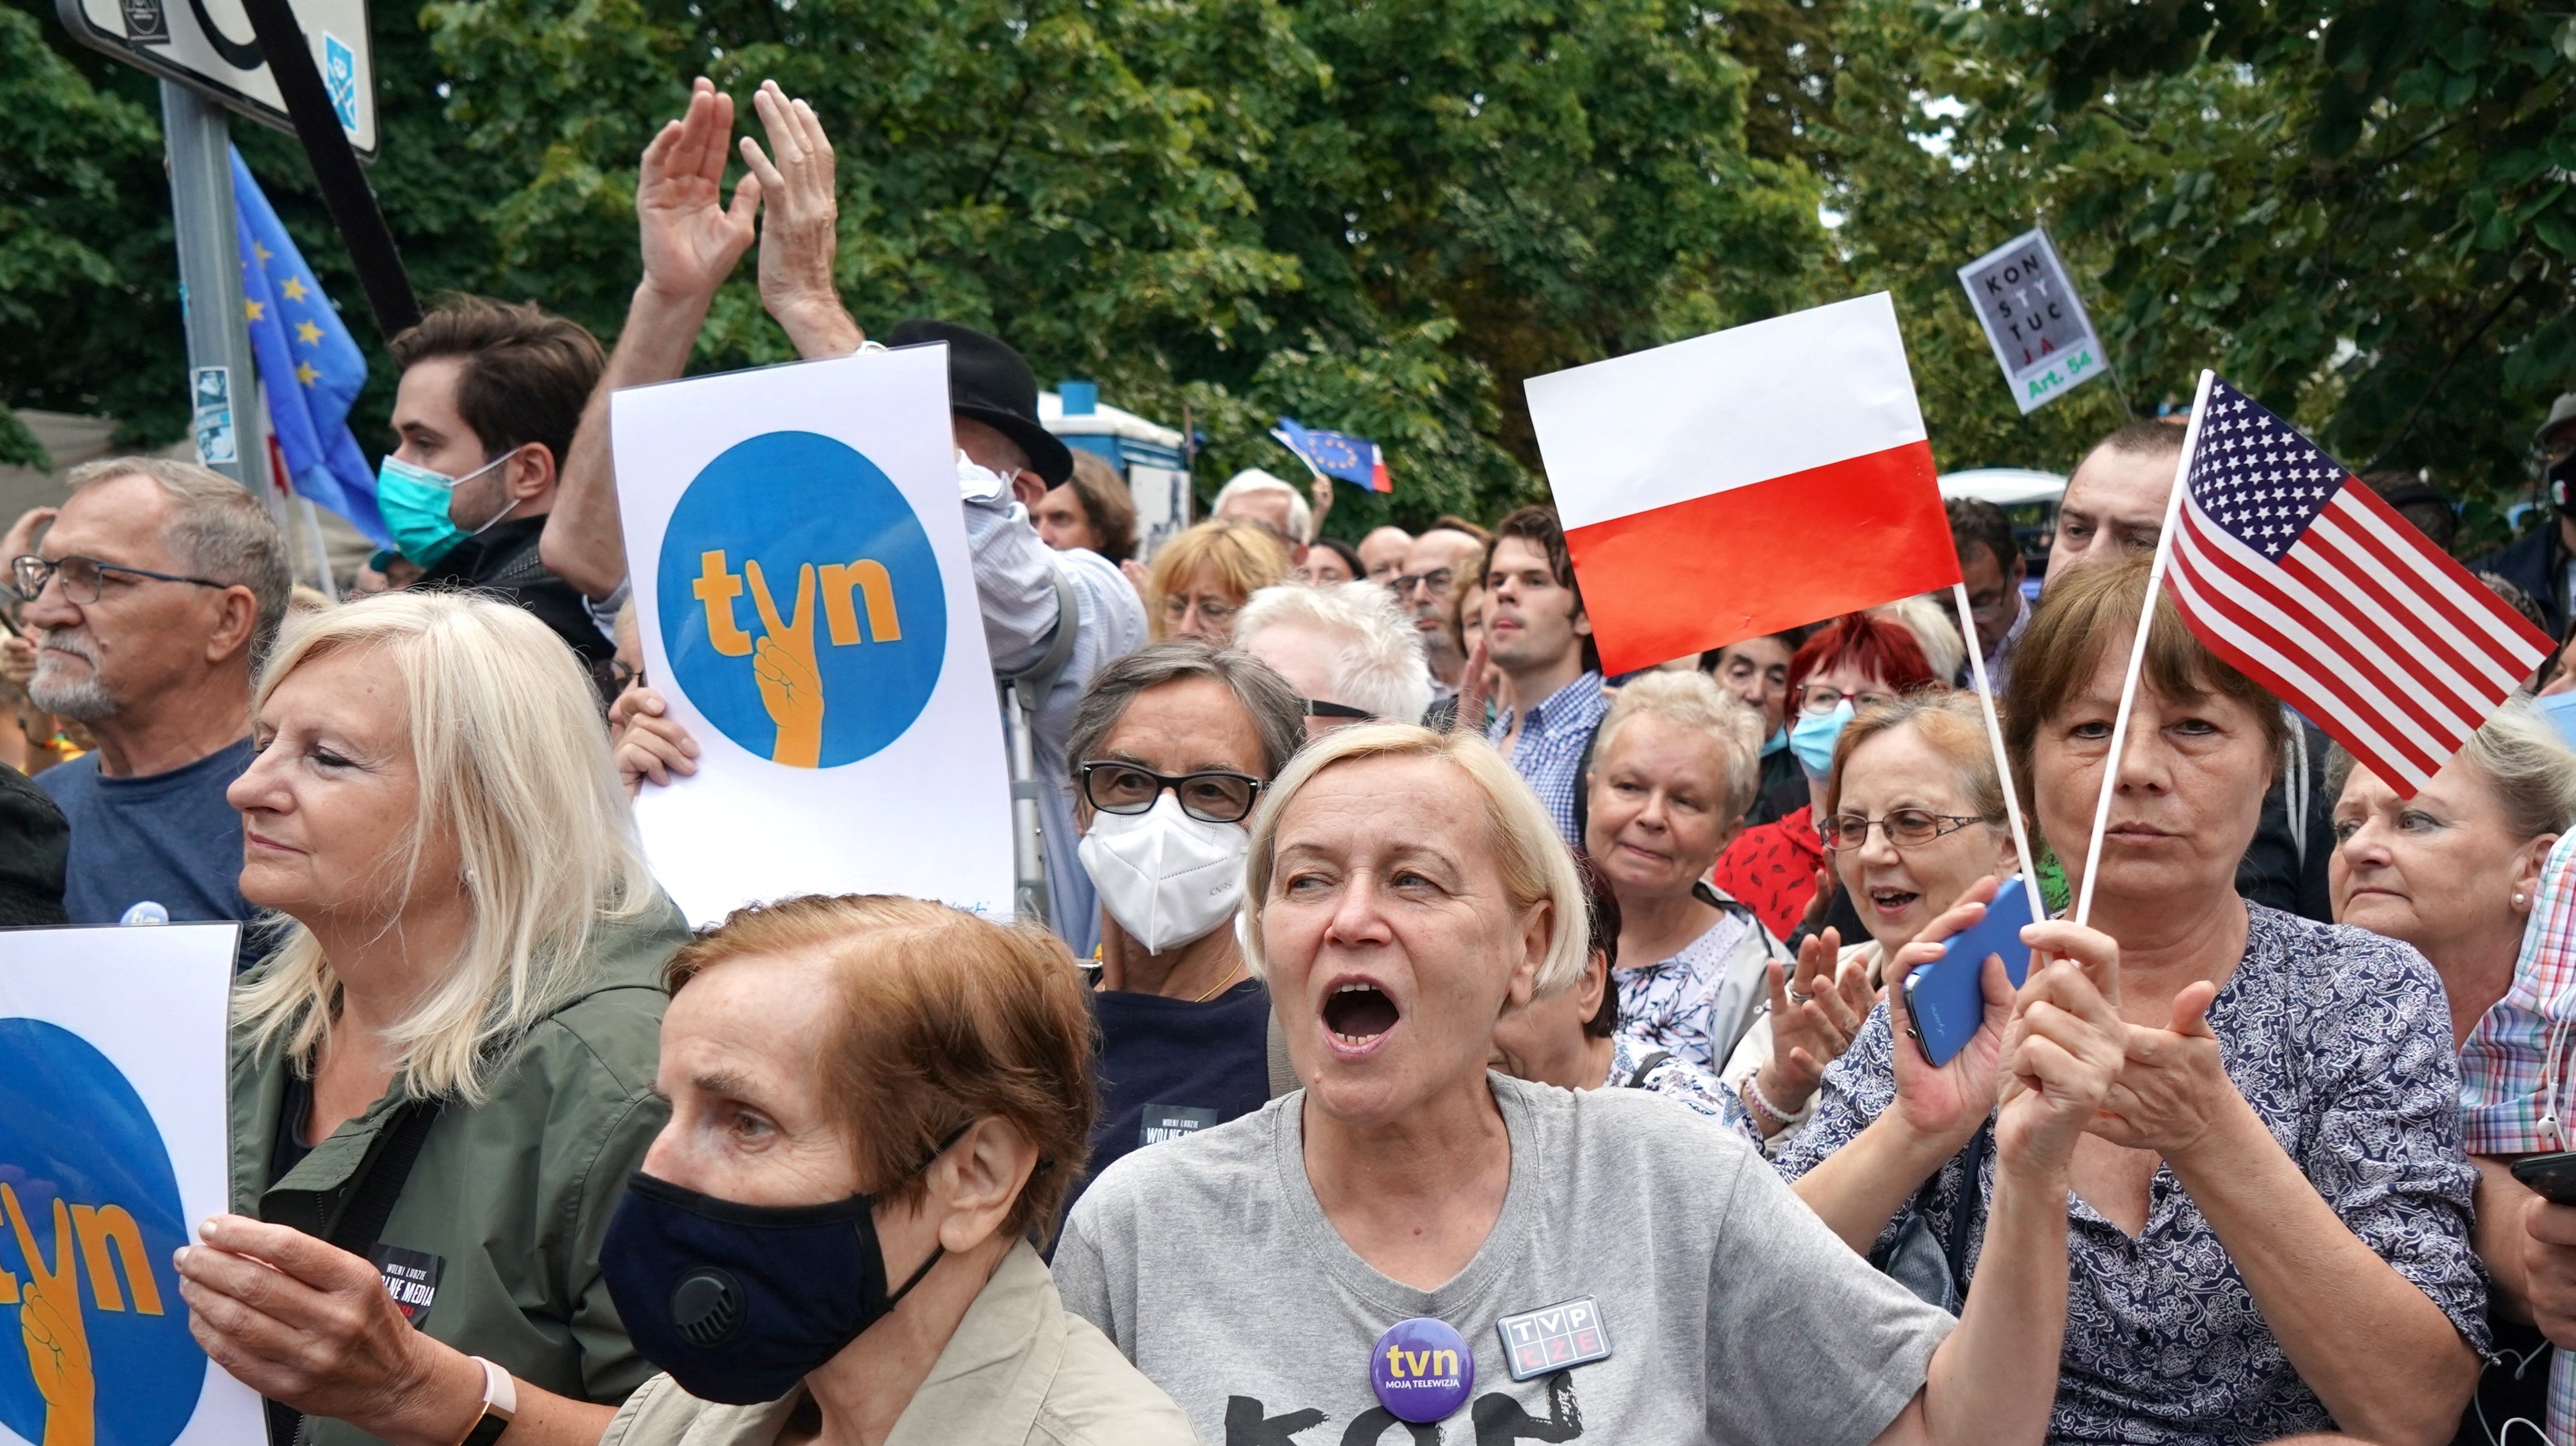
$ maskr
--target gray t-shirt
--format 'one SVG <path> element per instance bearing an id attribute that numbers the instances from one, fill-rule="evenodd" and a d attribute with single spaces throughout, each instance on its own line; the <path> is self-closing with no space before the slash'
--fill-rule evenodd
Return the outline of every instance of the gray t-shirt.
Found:
<path id="1" fill-rule="evenodd" d="M 1419 1446 L 1506 1446 L 1521 1441 L 1813 1443 L 1866 1443 L 1889 1424 L 1923 1383 L 1933 1350 L 1956 1322 L 1876 1271 L 1828 1230 L 1738 1135 L 1674 1102 L 1632 1089 L 1576 1093 L 1490 1074 L 1513 1149 L 1507 1200 L 1487 1240 L 1462 1272 L 1435 1291 L 1418 1291 L 1379 1274 L 1346 1245 L 1323 1214 L 1302 1165 L 1301 1090 L 1239 1120 L 1128 1155 L 1101 1175 L 1074 1210 L 1053 1266 L 1066 1307 L 1093 1322 L 1180 1405 L 1210 1446 L 1331 1446 L 1392 1440 Z M 1400 1320 L 1436 1316 L 1460 1331 L 1474 1352 L 1473 1402 L 1436 1425 L 1405 1431 L 1372 1395 L 1369 1356 L 1380 1334 Z M 1607 1358 L 1514 1382 L 1497 1328 L 1501 1318 L 1590 1298 L 1613 1347 Z"/>

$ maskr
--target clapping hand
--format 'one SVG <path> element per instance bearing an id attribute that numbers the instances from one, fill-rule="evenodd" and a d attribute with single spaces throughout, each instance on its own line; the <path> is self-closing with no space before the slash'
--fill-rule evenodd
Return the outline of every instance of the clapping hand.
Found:
<path id="1" fill-rule="evenodd" d="M 667 123 L 643 153 L 636 197 L 646 287 L 671 300 L 703 305 L 732 271 L 755 236 L 754 219 L 762 200 L 762 182 L 754 175 L 738 181 L 730 208 L 722 204 L 721 184 L 734 117 L 734 103 L 703 76 L 695 81 L 684 118 Z"/>
<path id="2" fill-rule="evenodd" d="M 2092 1131 L 2117 1145 L 2154 1151 L 2172 1161 L 2208 1138 L 2232 1108 L 2243 1108 L 2244 1100 L 2226 1071 L 2217 1038 L 2205 1018 L 2218 986 L 2200 980 L 2184 987 L 2173 999 L 2169 1029 L 2125 1024 L 2123 1036 L 2125 1063 Z"/>
<path id="3" fill-rule="evenodd" d="M 764 81 L 752 100 L 771 143 L 768 154 L 748 135 L 739 142 L 741 157 L 762 186 L 766 207 L 760 230 L 759 285 L 764 304 L 806 357 L 848 354 L 863 338 L 840 301 L 834 278 L 837 220 L 834 151 L 815 113 L 804 99 L 790 100 L 774 81 Z"/>
<path id="4" fill-rule="evenodd" d="M 1756 1080 L 1765 1101 L 1787 1111 L 1799 1110 L 1817 1089 L 1826 1066 L 1845 1052 L 1875 1003 L 1876 990 L 1862 957 L 1837 962 L 1840 949 L 1839 931 L 1828 929 L 1802 942 L 1793 975 L 1786 975 L 1777 961 L 1766 965 L 1773 1055 Z"/>

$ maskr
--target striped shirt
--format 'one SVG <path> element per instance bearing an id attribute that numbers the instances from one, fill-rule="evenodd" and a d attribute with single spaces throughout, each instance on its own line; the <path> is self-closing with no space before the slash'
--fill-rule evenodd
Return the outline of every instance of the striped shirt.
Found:
<path id="1" fill-rule="evenodd" d="M 1563 838 L 1575 848 L 1584 846 L 1575 826 L 1574 811 L 1582 755 L 1609 707 L 1601 673 L 1589 669 L 1539 703 L 1532 705 L 1508 759 L 1517 773 L 1531 786 Z M 1498 714 L 1486 731 L 1487 741 L 1498 746 L 1512 732 L 1516 711 L 1507 709 Z"/>

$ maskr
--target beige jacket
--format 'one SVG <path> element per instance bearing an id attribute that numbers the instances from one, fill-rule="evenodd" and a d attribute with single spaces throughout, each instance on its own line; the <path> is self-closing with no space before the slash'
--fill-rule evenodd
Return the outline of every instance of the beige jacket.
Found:
<path id="1" fill-rule="evenodd" d="M 884 1444 L 891 1446 L 1194 1446 L 1198 1439 L 1181 1409 L 1131 1365 L 1096 1328 L 1064 1311 L 1049 1270 L 1024 1241 L 1007 1255 L 971 1306 Z M 654 1376 L 623 1404 L 599 1446 L 772 1446 L 805 1398 L 802 1385 L 777 1402 L 753 1406 L 720 1405 L 693 1398 L 666 1374 Z"/>

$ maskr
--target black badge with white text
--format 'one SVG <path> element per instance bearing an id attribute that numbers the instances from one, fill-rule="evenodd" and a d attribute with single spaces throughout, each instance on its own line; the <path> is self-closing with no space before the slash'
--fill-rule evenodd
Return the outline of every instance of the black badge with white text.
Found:
<path id="1" fill-rule="evenodd" d="M 1546 1373 L 1607 1358 L 1612 1352 L 1611 1340 L 1593 1298 L 1583 1297 L 1502 1318 L 1497 1325 L 1512 1379 L 1523 1382 Z"/>
<path id="2" fill-rule="evenodd" d="M 1140 1145 L 1151 1145 L 1177 1139 L 1220 1123 L 1219 1111 L 1211 1108 L 1179 1105 L 1147 1104 L 1141 1114 Z"/>
<path id="3" fill-rule="evenodd" d="M 376 1265 L 388 1294 L 408 1322 L 417 1328 L 423 1327 L 433 1304 L 443 1270 L 443 1258 L 434 1254 L 412 1250 L 379 1242 L 368 1250 L 368 1258 Z"/>

